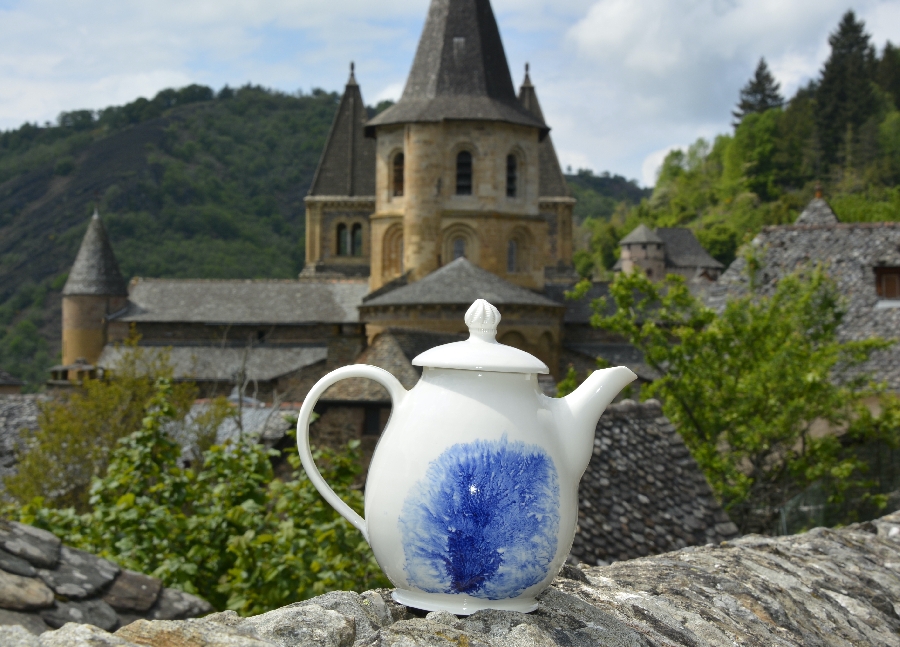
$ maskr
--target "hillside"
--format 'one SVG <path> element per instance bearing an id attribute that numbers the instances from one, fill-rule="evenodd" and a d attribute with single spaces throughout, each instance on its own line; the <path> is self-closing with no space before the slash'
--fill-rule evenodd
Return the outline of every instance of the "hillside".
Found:
<path id="1" fill-rule="evenodd" d="M 310 184 L 339 96 L 321 91 L 297 97 L 248 86 L 235 91 L 226 89 L 216 95 L 208 88 L 192 86 L 96 113 L 81 111 L 61 114 L 58 125 L 50 127 L 25 126 L 0 136 L 0 366 L 35 385 L 44 382 L 46 369 L 58 356 L 61 290 L 95 203 L 100 206 L 124 276 L 236 278 L 293 277 L 303 267 L 304 197 Z"/>

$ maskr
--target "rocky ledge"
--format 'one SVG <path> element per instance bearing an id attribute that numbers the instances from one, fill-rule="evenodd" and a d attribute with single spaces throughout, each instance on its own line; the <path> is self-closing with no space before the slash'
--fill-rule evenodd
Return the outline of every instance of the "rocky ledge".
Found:
<path id="1" fill-rule="evenodd" d="M 114 630 L 138 619 L 165 620 L 183 619 L 207 614 L 213 609 L 206 601 L 178 590 L 163 587 L 160 580 L 133 571 L 123 570 L 116 564 L 91 554 L 65 546 L 50 532 L 19 523 L 0 521 L 0 646 L 20 644 L 7 637 L 7 633 L 21 628 L 30 634 L 40 634 L 73 622 L 88 624 L 103 630 Z"/>
<path id="2" fill-rule="evenodd" d="M 88 625 L 71 623 L 38 637 L 18 627 L 0 627 L 0 644 L 9 647 L 135 647 L 276 647 L 301 646 L 344 647 L 380 646 L 477 647 L 613 646 L 718 647 L 725 645 L 782 646 L 900 645 L 900 512 L 875 521 L 838 530 L 816 529 L 802 535 L 774 538 L 756 536 L 583 570 L 569 566 L 541 597 L 539 609 L 531 614 L 488 611 L 461 618 L 446 612 L 417 613 L 391 601 L 390 591 L 334 592 L 244 620 L 231 611 L 181 621 L 138 620 L 112 634 Z"/>

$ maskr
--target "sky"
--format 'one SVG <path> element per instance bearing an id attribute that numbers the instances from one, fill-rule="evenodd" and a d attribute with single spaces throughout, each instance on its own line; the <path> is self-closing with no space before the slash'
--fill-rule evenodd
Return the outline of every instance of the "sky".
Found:
<path id="1" fill-rule="evenodd" d="M 620 174 L 651 187 L 666 152 L 730 130 L 731 111 L 761 56 L 765 56 L 786 97 L 817 75 L 829 52 L 828 37 L 849 8 L 863 19 L 879 51 L 887 40 L 900 44 L 900 0 L 767 0 L 492 0 L 515 84 L 520 85 L 526 61 L 531 64 L 531 74 L 562 165 Z M 428 0 L 178 0 L 0 0 L 0 129 L 16 128 L 25 122 L 53 122 L 61 111 L 101 108 L 155 95 L 161 89 L 198 83 L 217 88 L 253 83 L 287 92 L 343 89 L 351 59 L 366 103 L 400 96 L 427 12 Z"/>

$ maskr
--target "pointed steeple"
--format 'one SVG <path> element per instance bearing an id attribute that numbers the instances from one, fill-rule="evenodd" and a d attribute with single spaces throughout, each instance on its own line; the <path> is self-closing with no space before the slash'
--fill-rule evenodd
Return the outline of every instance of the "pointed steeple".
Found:
<path id="1" fill-rule="evenodd" d="M 369 122 L 366 134 L 374 135 L 374 128 L 381 125 L 415 122 L 434 122 L 446 120 L 478 120 L 507 122 L 540 128 L 542 135 L 549 130 L 543 121 L 530 113 L 517 101 L 498 27 L 489 0 L 432 0 L 412 68 L 402 96 L 396 104 Z"/>
<path id="2" fill-rule="evenodd" d="M 104 226 L 96 207 L 62 292 L 63 295 L 127 296 L 127 285 L 121 274 Z"/>
<path id="3" fill-rule="evenodd" d="M 548 135 L 539 144 L 539 184 L 538 188 L 540 197 L 570 197 L 571 195 L 560 165 L 550 136 Z M 535 88 L 531 81 L 529 63 L 525 65 L 525 77 L 519 92 L 518 100 L 524 108 L 543 123 L 544 117 L 537 96 Z"/>
<path id="4" fill-rule="evenodd" d="M 355 75 L 355 66 L 351 62 L 349 78 L 337 110 L 317 169 L 309 191 L 309 195 L 360 196 L 373 196 L 375 192 L 375 141 L 365 137 L 364 129 L 368 116 Z"/>

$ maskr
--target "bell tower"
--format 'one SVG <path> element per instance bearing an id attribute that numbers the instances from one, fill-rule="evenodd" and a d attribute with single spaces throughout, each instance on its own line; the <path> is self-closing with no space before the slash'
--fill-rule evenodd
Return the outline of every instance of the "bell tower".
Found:
<path id="1" fill-rule="evenodd" d="M 367 123 L 365 135 L 376 138 L 375 212 L 371 218 L 371 260 L 370 289 L 375 290 L 401 275 L 414 282 L 457 258 L 464 257 L 476 265 L 517 285 L 538 290 L 543 289 L 548 226 L 539 209 L 540 147 L 549 130 L 541 117 L 526 109 L 516 96 L 496 20 L 488 0 L 432 0 L 407 84 L 399 102 Z"/>
<path id="2" fill-rule="evenodd" d="M 91 365 L 95 365 L 102 352 L 107 340 L 107 316 L 125 307 L 127 299 L 127 285 L 121 274 L 105 229 L 96 208 L 62 292 L 62 363 L 68 367 L 81 358 Z"/>

